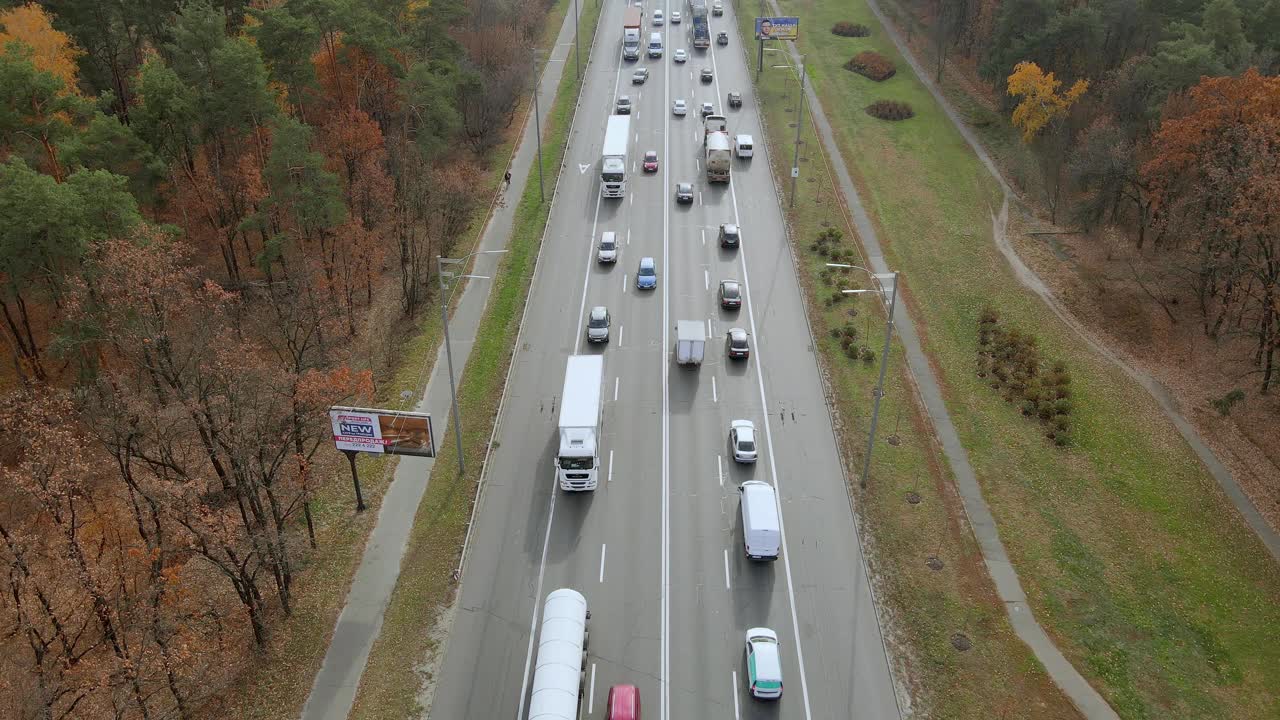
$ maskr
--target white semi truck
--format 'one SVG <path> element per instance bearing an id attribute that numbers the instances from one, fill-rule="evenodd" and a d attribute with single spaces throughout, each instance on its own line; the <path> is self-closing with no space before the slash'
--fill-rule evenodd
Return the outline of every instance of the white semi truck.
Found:
<path id="1" fill-rule="evenodd" d="M 559 414 L 559 449 L 556 461 L 558 481 L 561 489 L 568 491 L 587 491 L 596 489 L 600 470 L 599 443 L 602 416 L 601 393 L 603 374 L 603 357 L 599 355 L 573 355 L 568 358 Z"/>
<path id="2" fill-rule="evenodd" d="M 622 198 L 625 194 L 625 182 L 627 151 L 630 135 L 630 117 L 625 115 L 610 115 L 608 120 L 601 161 L 601 195 L 607 198 Z"/>
<path id="3" fill-rule="evenodd" d="M 641 8 L 634 6 L 624 9 L 624 19 L 622 43 L 623 47 L 623 56 L 625 60 L 632 61 L 638 60 L 640 56 L 641 26 Z"/>
<path id="4" fill-rule="evenodd" d="M 708 182 L 729 182 L 732 157 L 731 145 L 727 131 L 727 119 L 721 115 L 708 115 L 704 121 L 704 138 L 705 160 Z"/>
<path id="5" fill-rule="evenodd" d="M 551 592 L 545 600 L 529 706 L 528 720 L 577 720 L 583 692 L 589 634 L 586 623 L 590 616 L 584 595 L 574 590 L 563 588 Z"/>

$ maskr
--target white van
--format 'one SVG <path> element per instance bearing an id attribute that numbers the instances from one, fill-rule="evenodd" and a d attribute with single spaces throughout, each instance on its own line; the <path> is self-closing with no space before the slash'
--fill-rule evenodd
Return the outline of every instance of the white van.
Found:
<path id="1" fill-rule="evenodd" d="M 735 137 L 734 147 L 737 158 L 749 158 L 753 156 L 753 139 L 751 135 L 745 134 L 740 134 Z"/>
<path id="2" fill-rule="evenodd" d="M 767 483 L 760 481 L 746 481 L 740 487 L 745 553 L 749 559 L 777 561 L 780 551 L 781 533 L 775 489 Z"/>
<path id="3" fill-rule="evenodd" d="M 660 32 L 651 32 L 648 45 L 648 58 L 661 58 L 663 54 L 663 44 Z"/>

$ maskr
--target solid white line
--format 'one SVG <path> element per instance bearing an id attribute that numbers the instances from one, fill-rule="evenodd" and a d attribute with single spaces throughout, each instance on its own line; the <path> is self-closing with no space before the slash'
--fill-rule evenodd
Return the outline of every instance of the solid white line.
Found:
<path id="1" fill-rule="evenodd" d="M 607 544 L 602 544 L 600 560 L 599 575 L 599 582 L 603 583 Z"/>
<path id="2" fill-rule="evenodd" d="M 729 565 L 728 550 L 726 549 L 723 551 L 724 555 L 724 563 L 725 577 L 726 589 L 731 589 L 730 574 Z"/>
<path id="3" fill-rule="evenodd" d="M 607 477 L 607 483 L 611 483 L 613 470 L 613 457 L 614 451 L 610 449 L 609 458 L 609 467 Z"/>
<path id="4" fill-rule="evenodd" d="M 596 670 L 596 664 L 592 662 L 588 708 L 588 715 L 593 714 L 594 694 L 594 689 Z"/>
<path id="5" fill-rule="evenodd" d="M 703 195 L 702 191 L 699 191 L 698 196 L 698 202 L 699 204 L 703 204 Z"/>
<path id="6" fill-rule="evenodd" d="M 739 698 L 738 679 L 735 669 L 732 673 L 732 695 L 734 703 L 735 720 L 740 720 Z"/>
<path id="7" fill-rule="evenodd" d="M 670 622 L 670 511 L 669 503 L 670 477 L 669 416 L 670 412 L 669 389 L 669 362 L 660 362 L 662 377 L 662 412 L 661 541 L 660 664 L 658 681 L 660 690 L 659 720 L 670 720 L 670 688 L 668 684 L 670 648 L 669 634 Z M 669 267 L 670 206 L 671 195 L 663 192 L 663 267 Z M 663 155 L 668 161 L 663 163 L 665 188 L 671 188 L 670 159 L 671 115 L 667 114 L 664 121 L 663 144 Z M 662 348 L 668 348 L 670 323 L 669 282 L 663 282 L 662 287 L 663 294 L 662 311 Z M 671 106 L 671 65 L 664 62 L 664 106 Z M 669 41 L 669 32 L 665 40 Z"/>
<path id="8" fill-rule="evenodd" d="M 615 388 L 614 392 L 613 399 L 616 402 L 618 398 L 619 385 L 620 381 L 620 377 L 615 377 Z"/>
<path id="9" fill-rule="evenodd" d="M 583 286 L 581 296 L 577 328 L 575 333 L 574 355 L 579 353 L 583 336 L 582 332 L 590 274 L 594 251 L 593 243 L 597 233 L 598 221 L 602 199 L 601 195 L 597 192 L 595 213 L 592 224 L 591 234 L 588 239 L 586 257 L 586 263 L 583 276 Z"/>
<path id="10" fill-rule="evenodd" d="M 718 402 L 717 386 L 714 374 L 711 379 L 712 383 L 713 402 Z"/>
<path id="11" fill-rule="evenodd" d="M 542 594 L 549 543 L 549 538 L 554 517 L 555 502 L 557 495 L 557 482 L 553 470 L 552 475 L 552 491 L 550 495 L 548 518 L 544 539 L 535 593 L 535 601 L 532 614 L 530 628 L 530 636 L 527 649 L 517 720 L 524 718 L 525 699 L 530 679 L 530 669 L 533 657 L 534 642 L 537 635 L 537 621 L 542 598 Z"/>
<path id="12" fill-rule="evenodd" d="M 720 486 L 723 487 L 724 483 L 724 475 L 723 470 L 722 455 L 717 454 L 717 473 Z"/>
<path id="13" fill-rule="evenodd" d="M 750 299 L 750 284 L 745 248 L 741 248 L 738 254 L 742 268 L 744 304 L 747 310 L 751 335 L 756 338 L 756 360 L 755 364 L 764 425 L 764 436 L 769 458 L 769 470 L 772 482 L 776 490 L 776 500 L 778 507 L 781 552 L 798 664 L 800 669 L 800 681 L 806 720 L 812 720 L 800 630 L 797 614 L 794 587 L 790 567 L 782 508 L 782 491 L 776 469 L 775 456 L 772 446 L 772 435 L 762 370 L 764 362 L 761 354 L 762 345 L 754 318 L 753 305 Z M 729 186 L 735 224 L 741 226 L 734 184 L 731 179 Z"/>

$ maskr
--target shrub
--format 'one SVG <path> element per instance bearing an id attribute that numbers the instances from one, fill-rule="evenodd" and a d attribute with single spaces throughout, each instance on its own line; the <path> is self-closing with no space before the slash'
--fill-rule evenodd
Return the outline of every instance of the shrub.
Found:
<path id="1" fill-rule="evenodd" d="M 884 100 L 880 100 L 868 106 L 865 110 L 868 114 L 879 119 L 893 121 L 905 120 L 914 116 L 914 112 L 910 105 L 904 102 Z"/>
<path id="2" fill-rule="evenodd" d="M 888 79 L 896 74 L 896 68 L 893 62 L 886 57 L 873 51 L 863 51 L 851 59 L 844 65 L 845 69 L 855 72 L 874 81 L 880 82 Z"/>
<path id="3" fill-rule="evenodd" d="M 860 354 L 864 363 L 869 365 L 876 360 L 876 352 L 869 347 L 865 345 L 861 347 Z"/>
<path id="4" fill-rule="evenodd" d="M 832 291 L 831 300 L 832 304 L 838 303 L 844 300 L 845 298 L 844 294 L 839 289 Z"/>
<path id="5" fill-rule="evenodd" d="M 1221 398 L 1212 401 L 1212 405 L 1218 410 L 1221 416 L 1226 417 L 1234 406 L 1244 399 L 1245 395 L 1243 391 L 1237 388 L 1228 393 Z"/>
<path id="6" fill-rule="evenodd" d="M 845 21 L 839 21 L 834 24 L 831 30 L 833 34 L 843 37 L 866 37 L 870 35 L 870 29 L 864 25 Z"/>

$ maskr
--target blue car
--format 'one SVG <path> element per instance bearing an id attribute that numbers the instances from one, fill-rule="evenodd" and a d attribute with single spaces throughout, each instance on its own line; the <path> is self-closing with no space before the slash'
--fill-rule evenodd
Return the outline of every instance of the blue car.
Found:
<path id="1" fill-rule="evenodd" d="M 656 288 L 657 283 L 656 264 L 653 257 L 643 257 L 640 261 L 636 279 L 636 288 L 642 290 L 651 290 Z"/>

